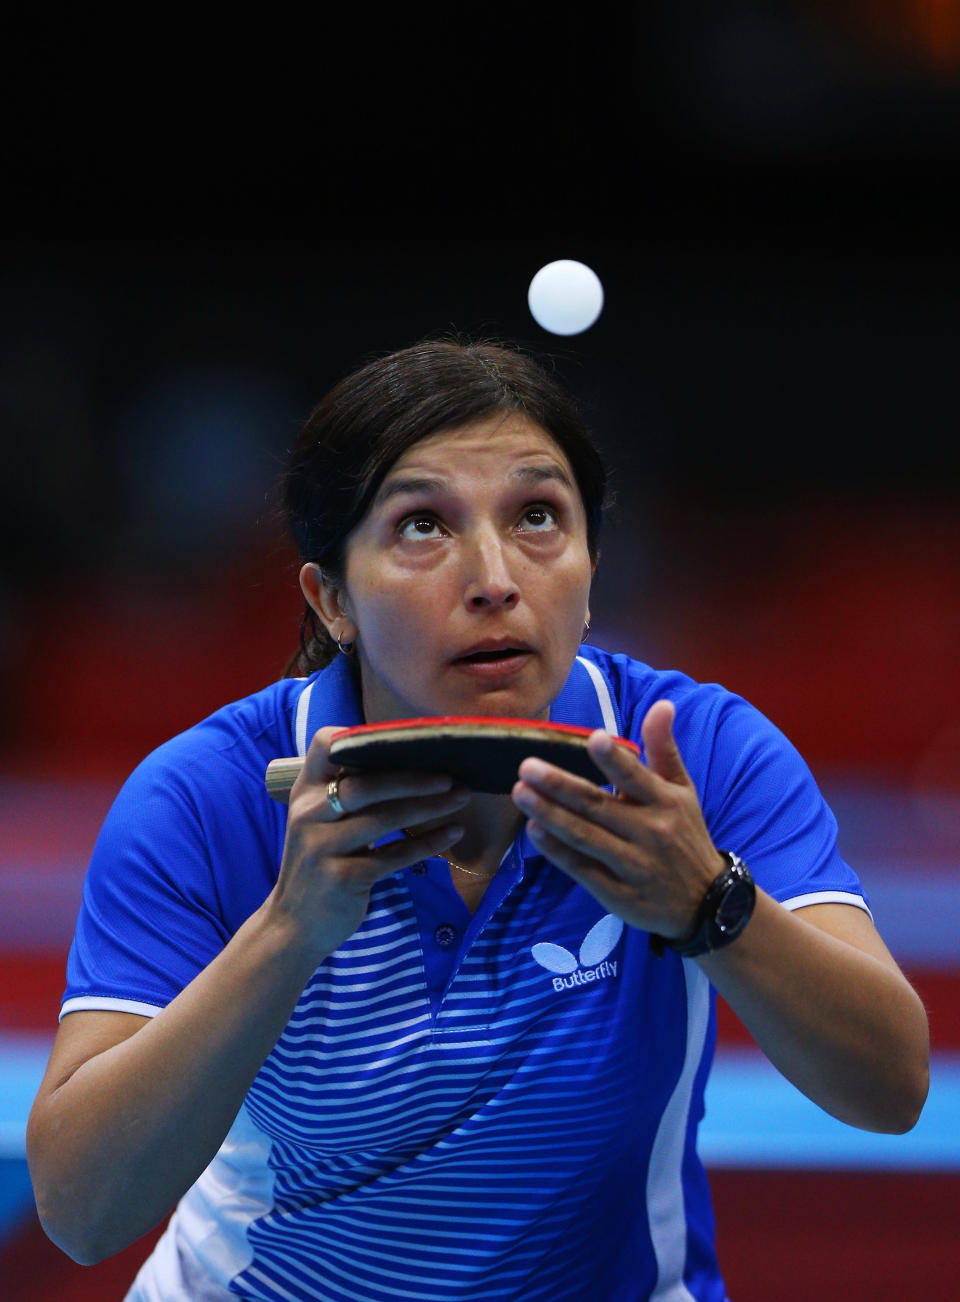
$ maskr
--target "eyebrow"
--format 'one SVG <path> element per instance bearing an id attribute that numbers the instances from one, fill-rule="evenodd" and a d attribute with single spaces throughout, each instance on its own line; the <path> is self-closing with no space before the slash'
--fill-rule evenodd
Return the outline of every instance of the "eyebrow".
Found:
<path id="1" fill-rule="evenodd" d="M 399 494 L 418 494 L 441 493 L 449 490 L 453 481 L 447 479 L 412 475 L 399 475 L 383 484 L 377 496 L 379 503 L 383 504 Z M 551 481 L 557 481 L 573 491 L 573 485 L 569 477 L 561 466 L 554 464 L 549 465 L 522 465 L 510 472 L 509 478 L 533 484 Z"/>
<path id="2" fill-rule="evenodd" d="M 574 486 L 569 477 L 562 467 L 556 464 L 540 465 L 542 466 L 528 465 L 521 466 L 511 473 L 511 478 L 516 478 L 533 483 L 537 483 L 554 480 L 559 482 L 572 490 Z"/>
<path id="3" fill-rule="evenodd" d="M 377 502 L 383 503 L 400 494 L 416 494 L 442 492 L 449 488 L 449 480 L 409 476 L 405 477 L 399 476 L 382 485 L 377 495 Z"/>

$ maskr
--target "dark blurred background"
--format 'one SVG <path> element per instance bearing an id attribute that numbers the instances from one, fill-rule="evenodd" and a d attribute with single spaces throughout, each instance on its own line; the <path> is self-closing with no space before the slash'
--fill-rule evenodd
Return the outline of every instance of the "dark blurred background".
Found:
<path id="1" fill-rule="evenodd" d="M 444 330 L 507 335 L 550 355 L 589 409 L 620 488 L 595 602 L 600 635 L 659 663 L 670 661 L 755 695 L 820 766 L 866 766 L 903 780 L 942 766 L 960 717 L 957 680 L 957 209 L 953 187 L 960 120 L 960 18 L 953 3 L 693 4 L 492 7 L 455 17 L 449 9 L 388 10 L 375 20 L 336 9 L 320 18 L 89 29 L 84 20 L 25 36 L 7 52 L 7 235 L 2 251 L 1 764 L 122 771 L 170 728 L 276 675 L 295 639 L 299 602 L 292 559 L 274 514 L 270 488 L 297 427 L 330 383 L 369 356 Z M 526 287 L 536 269 L 559 256 L 590 263 L 606 285 L 607 308 L 593 330 L 567 340 L 543 333 L 526 311 Z"/>
<path id="2" fill-rule="evenodd" d="M 347 8 L 208 17 L 197 11 L 135 13 L 98 26 L 85 11 L 57 21 L 16 12 L 7 20 L 0 307 L 0 952 L 8 965 L 0 1025 L 29 1032 L 52 1028 L 85 859 L 106 805 L 130 766 L 172 732 L 278 676 L 296 643 L 300 607 L 295 559 L 278 520 L 272 486 L 299 425 L 333 381 L 374 354 L 448 331 L 516 339 L 550 359 L 587 407 L 619 489 L 594 596 L 594 642 L 733 687 L 767 712 L 801 748 L 841 817 L 841 844 L 863 873 L 895 952 L 936 1004 L 935 1043 L 955 1057 L 960 963 L 953 933 L 960 798 L 960 504 L 957 487 L 958 207 L 954 194 L 960 124 L 960 6 L 953 0 L 800 0 L 619 4 Z M 540 265 L 564 256 L 588 262 L 604 281 L 607 306 L 593 329 L 572 339 L 546 335 L 527 313 L 526 287 Z"/>

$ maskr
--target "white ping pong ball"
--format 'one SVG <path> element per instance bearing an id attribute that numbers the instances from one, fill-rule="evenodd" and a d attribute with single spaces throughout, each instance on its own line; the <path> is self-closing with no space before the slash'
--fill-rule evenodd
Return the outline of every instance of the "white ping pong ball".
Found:
<path id="1" fill-rule="evenodd" d="M 573 335 L 583 332 L 595 323 L 603 309 L 604 295 L 602 283 L 597 275 L 590 267 L 579 261 L 564 259 L 545 264 L 532 278 L 528 292 L 528 305 L 533 318 L 544 329 L 556 335 Z"/>

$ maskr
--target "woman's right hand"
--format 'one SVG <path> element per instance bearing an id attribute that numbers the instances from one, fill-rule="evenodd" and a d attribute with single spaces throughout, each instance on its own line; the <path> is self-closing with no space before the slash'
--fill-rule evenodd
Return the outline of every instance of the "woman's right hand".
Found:
<path id="1" fill-rule="evenodd" d="M 290 792 L 286 838 L 278 881 L 264 907 L 273 917 L 280 917 L 315 955 L 318 963 L 356 931 L 365 916 L 372 887 L 378 881 L 426 857 L 441 854 L 461 837 L 464 830 L 453 821 L 470 799 L 469 789 L 455 786 L 447 775 L 393 771 L 354 773 L 340 779 L 337 795 L 345 813 L 337 813 L 328 799 L 328 785 L 341 771 L 329 758 L 329 747 L 338 727 L 324 727 L 313 737 L 302 770 Z M 373 844 L 384 836 L 402 829 L 417 833 L 379 846 Z"/>
<path id="2" fill-rule="evenodd" d="M 46 1233 L 76 1260 L 89 1264 L 121 1250 L 157 1223 L 200 1175 L 219 1149 L 259 1069 L 276 1043 L 316 966 L 357 929 L 365 914 L 374 882 L 454 843 L 458 836 L 450 819 L 470 798 L 445 776 L 380 772 L 343 778 L 339 790 L 346 812 L 338 816 L 327 800 L 327 784 L 338 774 L 327 753 L 335 729 L 325 728 L 315 737 L 291 794 L 287 835 L 278 882 L 263 904 L 240 927 L 211 962 L 152 1018 L 114 1011 L 80 1011 L 64 1016 L 29 1120 L 28 1151 L 35 1196 Z M 373 850 L 371 842 L 408 826 L 415 834 Z"/>

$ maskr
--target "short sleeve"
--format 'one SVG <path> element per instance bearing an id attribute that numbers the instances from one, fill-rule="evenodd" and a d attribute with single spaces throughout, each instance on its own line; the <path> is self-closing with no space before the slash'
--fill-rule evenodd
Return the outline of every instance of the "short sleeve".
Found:
<path id="1" fill-rule="evenodd" d="M 868 909 L 866 895 L 856 874 L 839 853 L 837 822 L 804 759 L 781 731 L 759 711 L 737 695 L 719 691 L 691 710 L 685 729 L 687 742 L 707 758 L 701 769 L 699 782 L 704 812 L 715 845 L 743 857 L 761 888 L 789 908 L 820 902 L 844 902 Z M 678 740 L 683 751 L 685 741 L 678 727 Z M 678 704 L 678 724 L 685 706 Z"/>
<path id="2" fill-rule="evenodd" d="M 123 785 L 104 823 L 87 872 L 76 930 L 67 965 L 67 987 L 61 1014 L 84 1009 L 117 1009 L 149 1015 L 163 1007 L 212 961 L 247 917 L 261 905 L 276 879 L 283 829 L 275 806 L 263 792 L 262 783 L 221 753 L 199 760 L 195 748 L 173 740 L 146 759 Z M 207 781 L 197 780 L 201 770 L 207 774 Z"/>
<path id="3" fill-rule="evenodd" d="M 745 860 L 760 888 L 790 909 L 818 903 L 841 902 L 870 911 L 866 895 L 855 871 L 845 862 L 838 848 L 838 824 L 805 760 L 781 730 L 751 703 L 718 683 L 699 683 L 681 671 L 656 669 L 624 655 L 593 650 L 585 653 L 602 673 L 619 708 L 624 734 L 643 748 L 642 724 L 650 707 L 658 700 L 670 699 L 675 705 L 674 735 L 688 773 L 694 783 L 714 845 Z"/>

